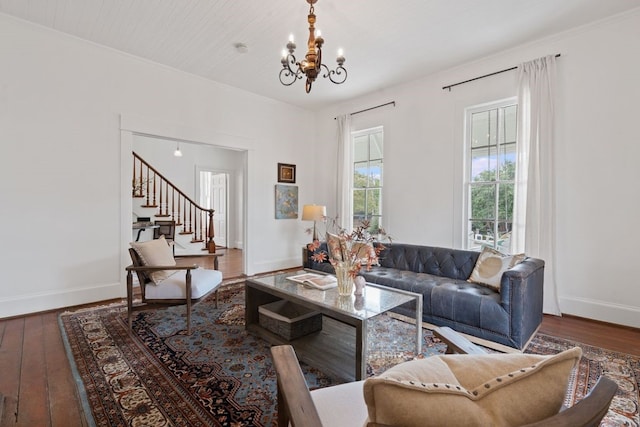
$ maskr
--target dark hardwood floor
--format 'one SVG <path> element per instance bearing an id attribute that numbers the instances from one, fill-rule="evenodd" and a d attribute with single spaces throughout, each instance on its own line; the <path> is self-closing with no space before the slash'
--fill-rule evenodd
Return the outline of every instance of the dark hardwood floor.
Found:
<path id="1" fill-rule="evenodd" d="M 8 319 L 0 319 L 0 397 L 4 395 L 4 400 L 0 402 L 0 426 L 45 426 L 64 427 L 87 426 L 63 343 L 57 320 L 58 314 L 65 310 L 60 310 Z M 640 330 L 572 317 L 545 316 L 540 332 L 600 347 L 640 356 Z M 242 252 L 238 250 L 219 250 L 226 255 L 219 258 L 219 268 L 226 278 L 242 276 Z M 180 258 L 180 263 L 195 263 L 207 268 L 213 268 L 210 257 Z"/>

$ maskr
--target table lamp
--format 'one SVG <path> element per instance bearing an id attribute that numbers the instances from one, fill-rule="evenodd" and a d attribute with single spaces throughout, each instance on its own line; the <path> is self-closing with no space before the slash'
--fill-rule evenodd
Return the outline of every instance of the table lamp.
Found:
<path id="1" fill-rule="evenodd" d="M 314 221 L 313 234 L 313 240 L 319 240 L 316 227 L 316 221 L 322 221 L 326 215 L 326 207 L 321 205 L 303 205 L 302 220 L 307 221 Z"/>

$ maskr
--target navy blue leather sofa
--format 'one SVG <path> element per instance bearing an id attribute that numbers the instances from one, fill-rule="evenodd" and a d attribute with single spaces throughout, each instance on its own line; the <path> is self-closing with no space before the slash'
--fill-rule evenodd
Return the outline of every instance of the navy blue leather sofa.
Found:
<path id="1" fill-rule="evenodd" d="M 423 321 L 438 326 L 448 326 L 457 331 L 521 350 L 526 346 L 542 321 L 544 260 L 529 257 L 503 274 L 499 292 L 487 287 L 466 281 L 474 269 L 479 252 L 399 243 L 391 243 L 381 252 L 379 260 L 380 266 L 375 266 L 368 272 L 364 267 L 360 273 L 368 282 L 423 294 Z M 327 261 L 320 263 L 313 261 L 309 252 L 305 267 L 334 274 L 333 266 Z M 413 308 L 404 306 L 394 310 L 402 314 L 413 316 Z M 327 251 L 326 243 L 322 243 L 318 251 Z"/>

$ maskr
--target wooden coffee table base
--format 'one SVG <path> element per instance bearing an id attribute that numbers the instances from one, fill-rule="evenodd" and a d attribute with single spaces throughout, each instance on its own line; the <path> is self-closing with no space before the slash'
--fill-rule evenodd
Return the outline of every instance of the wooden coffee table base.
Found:
<path id="1" fill-rule="evenodd" d="M 294 346 L 296 353 L 301 360 L 315 367 L 328 374 L 350 381 L 364 379 L 366 376 L 367 318 L 352 316 L 328 306 L 299 298 L 280 289 L 267 287 L 257 282 L 247 280 L 245 284 L 245 318 L 247 330 L 274 345 L 290 344 Z M 319 312 L 323 315 L 323 330 L 289 341 L 262 327 L 259 323 L 258 306 L 282 299 L 287 300 Z M 419 353 L 422 347 L 421 316 L 417 316 L 416 348 Z M 422 311 L 422 296 L 414 293 L 410 298 L 415 298 L 420 314 Z"/>

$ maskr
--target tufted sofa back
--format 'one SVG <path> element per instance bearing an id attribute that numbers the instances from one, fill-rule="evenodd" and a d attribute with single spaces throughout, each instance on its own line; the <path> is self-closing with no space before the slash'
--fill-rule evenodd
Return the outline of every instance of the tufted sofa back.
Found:
<path id="1" fill-rule="evenodd" d="M 392 243 L 383 245 L 387 248 L 381 252 L 379 262 L 381 266 L 391 268 L 402 270 L 407 270 L 419 273 L 425 273 L 455 279 L 466 280 L 471 274 L 480 252 L 456 249 L 423 246 L 399 243 Z"/>

